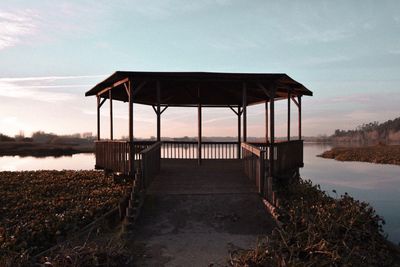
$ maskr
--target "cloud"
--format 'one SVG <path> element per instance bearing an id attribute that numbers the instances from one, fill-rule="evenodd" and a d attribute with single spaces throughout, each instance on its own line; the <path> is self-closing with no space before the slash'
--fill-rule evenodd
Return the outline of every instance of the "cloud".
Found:
<path id="1" fill-rule="evenodd" d="M 341 55 L 337 55 L 339 56 L 334 56 L 316 57 L 310 57 L 303 60 L 300 65 L 312 66 L 319 65 L 335 63 L 348 61 L 352 59 L 351 58 L 347 56 Z"/>
<path id="2" fill-rule="evenodd" d="M 36 88 L 28 88 L 19 86 L 16 84 L 4 82 L 0 82 L 0 96 L 4 97 L 17 98 L 25 98 L 42 101 L 49 102 L 64 101 L 73 99 L 75 96 L 71 94 L 67 93 L 59 92 L 51 92 L 43 90 L 40 87 Z"/>
<path id="3" fill-rule="evenodd" d="M 30 77 L 16 77 L 8 78 L 6 77 L 0 78 L 0 81 L 7 82 L 18 82 L 29 81 L 27 82 L 36 81 L 46 81 L 65 80 L 69 80 L 73 79 L 74 80 L 78 79 L 97 78 L 104 78 L 107 76 L 105 75 L 76 75 L 74 76 L 50 76 Z"/>
<path id="4" fill-rule="evenodd" d="M 0 118 L 0 125 L 1 125 L 3 129 L 10 129 L 8 128 L 15 129 L 23 129 L 28 131 L 32 129 L 26 127 L 28 126 L 23 122 L 19 120 L 20 119 L 14 116 L 7 116 L 9 117 Z"/>
<path id="5" fill-rule="evenodd" d="M 176 15 L 188 13 L 204 9 L 208 7 L 215 6 L 225 6 L 231 4 L 232 1 L 228 0 L 207 0 L 197 1 L 175 0 L 160 0 L 158 1 L 136 1 L 138 2 L 135 6 L 134 12 L 146 17 L 153 19 L 163 19 L 171 17 Z"/>
<path id="6" fill-rule="evenodd" d="M 4 78 L 0 78 L 0 96 L 12 98 L 23 98 L 40 101 L 49 102 L 53 102 L 66 101 L 75 99 L 82 94 L 82 91 L 93 86 L 93 84 L 87 83 L 82 83 L 82 81 L 88 81 L 91 79 L 97 79 L 100 77 L 104 77 L 104 75 L 83 75 L 79 76 L 54 76 L 32 77 Z M 65 90 L 58 90 L 63 89 Z"/>
<path id="7" fill-rule="evenodd" d="M 306 44 L 317 42 L 326 43 L 337 41 L 351 37 L 352 33 L 350 31 L 342 29 L 336 29 L 318 30 L 317 28 L 304 24 L 302 24 L 299 29 L 295 33 L 291 32 L 289 36 L 286 37 L 287 41 L 292 42 L 296 42 Z"/>
<path id="8" fill-rule="evenodd" d="M 400 49 L 391 49 L 393 50 L 389 50 L 389 54 L 398 55 L 400 55 Z"/>
<path id="9" fill-rule="evenodd" d="M 261 45 L 259 42 L 241 37 L 233 36 L 222 38 L 219 35 L 218 39 L 212 40 L 209 42 L 209 46 L 215 49 L 226 50 L 235 50 L 248 49 L 252 49 L 261 47 Z"/>
<path id="10" fill-rule="evenodd" d="M 14 46 L 19 43 L 20 43 L 23 38 L 30 35 L 35 34 L 37 27 L 37 21 L 38 15 L 31 10 L 22 10 L 24 11 L 10 12 L 4 11 L 0 11 L 0 50 L 10 47 Z"/>

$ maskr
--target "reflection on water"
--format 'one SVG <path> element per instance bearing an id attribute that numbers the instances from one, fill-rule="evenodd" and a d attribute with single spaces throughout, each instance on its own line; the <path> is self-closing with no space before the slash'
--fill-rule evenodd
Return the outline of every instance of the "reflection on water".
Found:
<path id="1" fill-rule="evenodd" d="M 327 191 L 333 196 L 332 190 L 335 189 L 339 195 L 343 194 L 347 192 L 352 196 L 357 199 L 368 202 L 374 207 L 379 215 L 384 217 L 386 224 L 383 229 L 389 234 L 389 239 L 397 243 L 400 243 L 400 205 L 399 201 L 400 195 L 400 166 L 375 164 L 371 163 L 357 162 L 341 162 L 331 159 L 326 159 L 315 156 L 332 147 L 328 145 L 314 144 L 305 144 L 304 151 L 304 162 L 305 166 L 301 171 L 302 177 L 310 180 L 321 185 L 322 189 Z"/>
<path id="2" fill-rule="evenodd" d="M 400 205 L 399 201 L 400 195 L 400 166 L 385 165 L 357 162 L 340 162 L 330 159 L 324 159 L 315 156 L 331 148 L 329 145 L 315 144 L 305 144 L 304 151 L 304 160 L 305 166 L 301 171 L 302 177 L 310 179 L 315 183 L 320 184 L 323 189 L 330 193 L 334 189 L 340 194 L 347 192 L 357 199 L 369 202 L 376 209 L 378 214 L 384 217 L 387 224 L 383 227 L 389 235 L 389 239 L 397 243 L 400 242 Z M 52 169 L 58 170 L 67 169 L 83 170 L 93 169 L 95 161 L 94 154 L 77 154 L 72 156 L 65 156 L 57 158 L 51 157 L 42 158 L 9 156 L 0 157 L 0 171 L 5 170 L 13 171 L 22 170 L 29 170 Z"/>
<path id="3" fill-rule="evenodd" d="M 95 160 L 94 154 L 88 153 L 83 154 L 76 154 L 71 156 L 51 157 L 44 157 L 40 158 L 34 157 L 7 156 L 0 157 L 0 171 L 13 171 L 36 170 L 41 170 L 45 169 L 52 170 L 89 170 L 94 168 Z"/>

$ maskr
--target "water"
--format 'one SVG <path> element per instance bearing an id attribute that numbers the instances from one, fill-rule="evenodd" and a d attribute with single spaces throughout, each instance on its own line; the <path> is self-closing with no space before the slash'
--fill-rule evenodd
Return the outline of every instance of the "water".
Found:
<path id="1" fill-rule="evenodd" d="M 373 206 L 379 215 L 384 217 L 386 224 L 384 227 L 385 232 L 389 234 L 389 240 L 399 244 L 400 240 L 400 166 L 376 164 L 361 162 L 341 162 L 331 159 L 326 159 L 315 156 L 332 147 L 328 145 L 314 144 L 306 144 L 304 148 L 304 162 L 305 166 L 301 171 L 301 177 L 312 180 L 315 183 L 320 184 L 322 189 L 327 191 L 330 195 L 335 196 L 332 190 L 335 189 L 338 195 L 348 193 L 356 199 L 368 202 Z"/>
<path id="2" fill-rule="evenodd" d="M 71 156 L 51 157 L 45 157 L 41 158 L 33 157 L 7 156 L 0 157 L 0 171 L 14 171 L 37 170 L 41 170 L 45 169 L 52 170 L 89 170 L 94 169 L 95 159 L 94 154 L 88 153 L 80 154 L 75 154 Z"/>
<path id="3" fill-rule="evenodd" d="M 384 217 L 386 224 L 383 229 L 389 234 L 389 239 L 396 243 L 400 242 L 400 197 L 400 166 L 386 165 L 358 162 L 341 162 L 329 159 L 320 158 L 315 156 L 332 147 L 328 145 L 316 144 L 305 144 L 304 149 L 304 160 L 305 166 L 301 171 L 301 176 L 321 185 L 322 189 L 327 191 L 333 196 L 332 190 L 335 189 L 339 195 L 347 192 L 352 196 L 357 199 L 368 202 L 376 209 L 378 214 Z M 0 171 L 8 170 L 9 171 L 30 170 L 51 169 L 60 170 L 64 169 L 81 170 L 89 170 L 94 168 L 95 159 L 93 154 L 77 154 L 72 156 L 36 158 L 32 157 L 6 156 L 0 158 Z"/>

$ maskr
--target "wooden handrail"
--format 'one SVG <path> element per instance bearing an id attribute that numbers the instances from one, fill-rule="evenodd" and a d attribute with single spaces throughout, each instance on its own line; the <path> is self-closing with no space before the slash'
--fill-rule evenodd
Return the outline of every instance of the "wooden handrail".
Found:
<path id="1" fill-rule="evenodd" d="M 237 142 L 233 141 L 202 141 L 202 144 L 237 144 Z M 196 141 L 162 141 L 162 143 L 175 144 L 198 144 L 198 142 Z"/>
<path id="2" fill-rule="evenodd" d="M 160 147 L 161 147 L 162 142 L 161 144 L 161 142 L 157 142 L 153 144 L 140 152 L 142 154 L 150 153 L 152 151 Z"/>
<path id="3" fill-rule="evenodd" d="M 260 149 L 252 144 L 246 142 L 242 142 L 241 145 L 241 147 L 245 149 L 258 156 L 259 158 L 264 150 L 264 153 L 267 150 L 265 150 Z"/>
<path id="4" fill-rule="evenodd" d="M 160 170 L 161 148 L 162 143 L 161 142 L 157 142 L 140 152 L 141 156 L 140 163 L 141 181 L 140 183 L 143 189 L 147 188 L 150 184 L 154 178 L 159 172 Z"/>
<path id="5" fill-rule="evenodd" d="M 243 142 L 241 143 L 244 171 L 247 177 L 254 182 L 257 187 L 258 191 L 262 196 L 267 197 L 268 193 L 265 189 L 264 186 L 267 175 L 266 169 L 268 165 L 266 162 L 266 157 L 267 151 L 247 142 Z"/>

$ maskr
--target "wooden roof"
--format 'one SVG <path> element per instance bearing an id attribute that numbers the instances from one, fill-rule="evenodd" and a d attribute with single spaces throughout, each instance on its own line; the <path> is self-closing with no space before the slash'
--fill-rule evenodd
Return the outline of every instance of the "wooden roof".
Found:
<path id="1" fill-rule="evenodd" d="M 292 96 L 300 96 L 305 95 L 312 96 L 312 92 L 302 85 L 285 74 L 257 73 L 223 73 L 201 72 L 150 72 L 128 71 L 117 71 L 85 93 L 85 96 L 99 95 L 103 98 L 108 98 L 107 89 L 112 89 L 112 99 L 128 102 L 129 100 L 123 83 L 129 80 L 133 89 L 134 93 L 133 101 L 140 104 L 157 105 L 157 83 L 159 83 L 160 89 L 160 104 L 172 106 L 195 106 L 200 103 L 205 106 L 242 106 L 242 100 L 243 88 L 245 85 L 247 92 L 247 101 L 248 105 L 269 101 L 269 98 L 266 93 L 271 93 L 275 87 L 276 90 L 275 99 L 287 98 L 289 90 Z"/>

